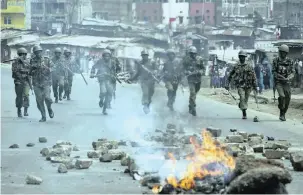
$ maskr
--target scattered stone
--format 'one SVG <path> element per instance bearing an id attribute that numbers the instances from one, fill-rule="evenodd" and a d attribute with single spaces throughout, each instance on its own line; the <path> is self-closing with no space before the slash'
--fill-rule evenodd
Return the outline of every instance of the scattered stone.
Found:
<path id="1" fill-rule="evenodd" d="M 64 163 L 61 163 L 65 165 L 67 169 L 71 169 L 75 168 L 75 164 L 74 159 L 69 160 L 71 161 L 62 162 Z"/>
<path id="2" fill-rule="evenodd" d="M 235 157 L 239 156 L 239 155 L 242 151 L 241 152 L 240 145 L 237 143 L 229 143 L 225 146 L 227 147 L 227 151 L 233 156 Z"/>
<path id="3" fill-rule="evenodd" d="M 268 159 L 282 159 L 280 158 L 284 157 L 286 151 L 282 150 L 276 150 L 269 149 L 265 150 L 264 156 Z"/>
<path id="4" fill-rule="evenodd" d="M 52 149 L 48 148 L 43 148 L 40 152 L 41 155 L 42 153 L 42 156 L 48 156 L 50 152 Z"/>
<path id="5" fill-rule="evenodd" d="M 169 134 L 176 134 L 177 130 L 176 132 L 176 129 L 168 129 L 165 131 Z"/>
<path id="6" fill-rule="evenodd" d="M 54 156 L 55 157 L 50 157 L 50 161 L 53 163 L 65 163 L 71 161 L 72 159 L 68 157 L 64 157 Z"/>
<path id="7" fill-rule="evenodd" d="M 289 146 L 287 143 L 278 142 L 274 142 L 272 146 L 272 148 L 276 150 L 277 149 L 288 150 Z"/>
<path id="8" fill-rule="evenodd" d="M 50 159 L 50 157 L 54 157 L 56 156 L 63 157 L 70 156 L 71 152 L 71 148 L 56 148 L 51 150 L 50 149 L 48 156 L 47 154 L 47 159 Z"/>
<path id="9" fill-rule="evenodd" d="M 110 141 L 98 139 L 101 141 L 93 142 L 92 145 L 95 150 L 100 150 L 106 148 L 110 150 L 111 149 L 117 149 L 118 147 L 118 142 L 114 141 Z"/>
<path id="10" fill-rule="evenodd" d="M 80 158 L 80 156 L 75 156 L 72 158 Z"/>
<path id="11" fill-rule="evenodd" d="M 121 140 L 118 142 L 118 146 L 127 146 L 127 145 L 126 141 Z"/>
<path id="12" fill-rule="evenodd" d="M 249 146 L 253 146 L 257 145 L 262 144 L 262 138 L 257 136 L 253 137 L 249 137 L 248 142 Z"/>
<path id="13" fill-rule="evenodd" d="M 124 151 L 117 149 L 112 149 L 114 150 L 109 150 L 108 153 L 112 155 L 112 159 L 115 160 L 120 160 L 127 155 L 126 154 Z"/>
<path id="14" fill-rule="evenodd" d="M 230 132 L 237 132 L 237 129 L 230 129 Z"/>
<path id="15" fill-rule="evenodd" d="M 220 137 L 222 133 L 222 130 L 220 128 L 208 127 L 205 129 L 210 132 L 213 137 Z"/>
<path id="16" fill-rule="evenodd" d="M 294 152 L 290 154 L 290 160 L 293 167 L 295 171 L 303 171 L 303 151 L 297 151 L 299 152 Z"/>
<path id="17" fill-rule="evenodd" d="M 68 171 L 67 166 L 66 168 L 65 164 L 60 164 L 58 168 L 58 173 L 67 173 Z"/>
<path id="18" fill-rule="evenodd" d="M 56 145 L 70 145 L 71 147 L 72 143 L 69 141 L 65 141 L 59 140 L 56 142 Z"/>
<path id="19" fill-rule="evenodd" d="M 100 150 L 96 151 L 91 151 L 87 152 L 87 157 L 90 158 L 100 158 L 101 154 L 102 156 L 102 151 L 98 151 Z"/>
<path id="20" fill-rule="evenodd" d="M 267 135 L 267 140 L 270 141 L 274 141 L 276 139 L 273 137 L 268 137 Z"/>
<path id="21" fill-rule="evenodd" d="M 33 185 L 39 185 L 44 181 L 42 179 L 36 176 L 31 175 L 27 175 L 26 180 L 26 184 Z"/>
<path id="22" fill-rule="evenodd" d="M 260 122 L 257 116 L 256 115 L 253 119 L 253 122 Z"/>
<path id="23" fill-rule="evenodd" d="M 12 149 L 19 148 L 19 145 L 18 144 L 14 144 L 8 147 Z"/>
<path id="24" fill-rule="evenodd" d="M 241 131 L 237 133 L 242 136 L 244 139 L 248 139 L 248 133 L 243 131 Z"/>
<path id="25" fill-rule="evenodd" d="M 141 185 L 144 186 L 148 186 L 148 184 L 152 183 L 156 184 L 154 183 L 160 183 L 160 176 L 157 174 L 152 174 L 150 175 L 144 176 L 141 180 Z"/>
<path id="26" fill-rule="evenodd" d="M 174 124 L 169 123 L 168 125 L 167 123 L 167 129 L 177 129 L 177 126 Z"/>
<path id="27" fill-rule="evenodd" d="M 29 143 L 25 146 L 30 147 L 32 147 L 36 145 L 33 143 Z"/>
<path id="28" fill-rule="evenodd" d="M 75 168 L 78 169 L 87 169 L 92 165 L 93 161 L 89 159 L 77 159 L 76 163 L 75 164 Z"/>
<path id="29" fill-rule="evenodd" d="M 244 138 L 240 135 L 231 135 L 227 136 L 227 142 L 230 143 L 243 143 L 244 142 Z"/>
<path id="30" fill-rule="evenodd" d="M 39 137 L 39 142 L 42 143 L 46 143 L 47 141 L 46 137 Z"/>
<path id="31" fill-rule="evenodd" d="M 101 162 L 112 162 L 113 158 L 112 154 L 108 153 L 103 155 L 99 158 L 100 163 Z"/>
<path id="32" fill-rule="evenodd" d="M 253 151 L 256 153 L 263 153 L 264 151 L 264 145 L 260 144 L 258 145 L 253 146 Z"/>
<path id="33" fill-rule="evenodd" d="M 128 158 L 130 157 L 123 157 L 120 162 L 121 166 L 128 166 Z"/>
<path id="34" fill-rule="evenodd" d="M 264 135 L 263 134 L 253 133 L 251 134 L 249 134 L 248 137 L 262 137 L 260 138 L 264 139 Z"/>
<path id="35" fill-rule="evenodd" d="M 131 141 L 132 142 L 130 142 L 132 147 L 140 147 L 139 143 Z"/>
<path id="36" fill-rule="evenodd" d="M 158 133 L 163 133 L 163 131 L 159 129 L 156 129 L 155 132 Z"/>
<path id="37" fill-rule="evenodd" d="M 97 140 L 99 141 L 108 141 L 107 138 L 101 138 L 99 139 Z"/>
<path id="38" fill-rule="evenodd" d="M 78 147 L 76 145 L 74 146 L 73 147 L 72 151 L 80 151 Z"/>

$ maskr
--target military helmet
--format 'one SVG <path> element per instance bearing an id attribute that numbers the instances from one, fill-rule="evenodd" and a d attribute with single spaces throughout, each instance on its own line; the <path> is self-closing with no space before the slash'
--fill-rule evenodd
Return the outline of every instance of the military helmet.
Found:
<path id="1" fill-rule="evenodd" d="M 149 55 L 148 51 L 147 50 L 143 50 L 142 52 L 141 50 L 141 55 Z"/>
<path id="2" fill-rule="evenodd" d="M 60 48 L 56 48 L 54 52 L 55 53 L 62 53 L 61 49 Z"/>
<path id="3" fill-rule="evenodd" d="M 106 47 L 106 49 L 111 50 L 115 50 L 115 48 L 114 47 L 109 45 L 109 46 Z"/>
<path id="4" fill-rule="evenodd" d="M 175 54 L 175 51 L 172 49 L 168 49 L 167 52 L 167 54 Z"/>
<path id="5" fill-rule="evenodd" d="M 197 51 L 196 47 L 192 46 L 191 46 L 188 51 L 190 53 L 197 53 Z"/>
<path id="6" fill-rule="evenodd" d="M 68 49 L 66 49 L 65 48 L 64 53 L 68 54 L 66 53 L 70 53 L 72 52 Z"/>
<path id="7" fill-rule="evenodd" d="M 17 53 L 18 55 L 23 54 L 27 54 L 28 53 L 26 49 L 22 47 L 23 48 L 19 48 L 17 51 Z"/>
<path id="8" fill-rule="evenodd" d="M 287 45 L 283 44 L 279 47 L 279 51 L 280 51 L 288 53 L 289 51 L 289 47 Z"/>
<path id="9" fill-rule="evenodd" d="M 245 51 L 241 50 L 238 54 L 238 56 L 242 56 L 247 57 L 247 53 Z"/>
<path id="10" fill-rule="evenodd" d="M 42 51 L 44 50 L 40 47 L 42 46 L 37 45 L 33 47 L 33 52 Z"/>
<path id="11" fill-rule="evenodd" d="M 102 55 L 107 54 L 111 55 L 111 51 L 107 49 L 105 49 L 102 54 Z"/>

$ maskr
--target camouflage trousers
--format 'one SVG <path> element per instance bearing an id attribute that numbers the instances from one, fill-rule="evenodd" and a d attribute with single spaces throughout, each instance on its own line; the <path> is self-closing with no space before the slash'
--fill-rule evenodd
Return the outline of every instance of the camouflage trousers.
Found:
<path id="1" fill-rule="evenodd" d="M 167 94 L 168 100 L 167 104 L 172 106 L 174 103 L 176 98 L 176 94 L 178 87 L 179 83 L 175 82 L 173 82 L 167 81 L 169 82 L 165 82 L 165 86 L 167 90 Z"/>
<path id="2" fill-rule="evenodd" d="M 17 108 L 22 108 L 20 107 L 28 108 L 29 106 L 29 92 L 30 88 L 28 83 L 21 83 L 19 84 L 15 84 L 15 90 L 16 96 L 15 103 Z"/>
<path id="3" fill-rule="evenodd" d="M 73 76 L 68 76 L 67 79 L 64 80 L 64 91 L 65 95 L 69 96 L 71 93 L 73 78 Z"/>
<path id="4" fill-rule="evenodd" d="M 54 76 L 52 77 L 52 81 L 53 93 L 55 98 L 62 97 L 62 95 L 64 88 L 64 81 L 65 77 L 63 76 Z M 58 94 L 58 87 L 59 89 L 59 97 Z"/>
<path id="5" fill-rule="evenodd" d="M 151 104 L 152 100 L 152 96 L 154 95 L 155 83 L 152 81 L 142 81 L 140 82 L 142 93 L 142 105 L 145 106 L 149 106 Z"/>
<path id="6" fill-rule="evenodd" d="M 276 85 L 276 89 L 279 95 L 278 100 L 278 108 L 285 113 L 287 112 L 290 103 L 291 97 L 291 88 L 290 84 L 286 83 L 285 84 L 277 83 Z"/>
<path id="7" fill-rule="evenodd" d="M 100 80 L 99 82 L 100 92 L 99 96 L 100 100 L 101 103 L 102 101 L 104 106 L 108 106 L 112 99 L 113 93 L 113 85 L 112 81 L 108 80 Z"/>
<path id="8" fill-rule="evenodd" d="M 248 107 L 248 102 L 250 94 L 252 90 L 252 88 L 238 88 L 238 92 L 240 99 L 239 105 L 238 105 L 241 110 L 246 110 Z"/>
<path id="9" fill-rule="evenodd" d="M 199 91 L 201 87 L 201 82 L 188 82 L 189 89 L 190 93 L 189 100 L 189 108 L 191 109 L 196 107 L 196 96 Z"/>
<path id="10" fill-rule="evenodd" d="M 51 96 L 51 87 L 49 86 L 44 86 L 42 87 L 38 86 L 34 86 L 34 90 L 36 99 L 37 107 L 41 113 L 42 117 L 46 117 L 45 107 L 44 102 L 49 110 L 50 107 L 51 109 L 51 105 L 53 102 L 50 96 Z"/>

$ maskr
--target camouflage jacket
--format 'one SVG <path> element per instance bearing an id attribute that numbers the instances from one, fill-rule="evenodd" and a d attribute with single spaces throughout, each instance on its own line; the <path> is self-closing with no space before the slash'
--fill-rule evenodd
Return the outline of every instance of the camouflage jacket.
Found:
<path id="1" fill-rule="evenodd" d="M 18 58 L 13 62 L 12 67 L 12 78 L 14 79 L 14 83 L 17 84 L 27 84 L 25 83 L 31 84 L 31 78 L 29 74 L 30 70 L 30 65 L 28 61 L 26 60 L 22 60 L 19 58 Z"/>
<path id="2" fill-rule="evenodd" d="M 74 72 L 78 72 L 80 71 L 80 67 L 79 66 L 76 62 L 75 60 L 70 57 L 65 57 L 64 60 L 64 64 L 66 67 L 68 76 L 70 77 L 74 75 L 73 74 Z"/>
<path id="3" fill-rule="evenodd" d="M 157 66 L 155 62 L 151 60 L 146 61 L 148 62 L 143 62 L 142 60 L 138 62 L 136 62 L 136 72 L 130 80 L 136 80 L 138 77 L 141 82 L 149 81 L 153 82 L 155 81 L 152 75 L 156 75 L 157 70 Z"/>
<path id="4" fill-rule="evenodd" d="M 169 82 L 167 81 L 176 82 L 180 82 L 182 78 L 183 69 L 180 61 L 175 59 L 176 60 L 171 61 L 169 60 L 164 63 L 162 71 L 162 74 L 164 82 Z"/>
<path id="5" fill-rule="evenodd" d="M 59 58 L 53 57 L 51 60 L 54 66 L 53 68 L 53 72 L 52 72 L 54 76 L 64 76 L 66 77 L 68 72 L 67 71 L 65 67 L 64 59 L 61 57 Z"/>
<path id="6" fill-rule="evenodd" d="M 98 80 L 101 81 L 108 80 L 115 81 L 116 69 L 116 68 L 115 64 L 113 60 L 109 60 L 109 62 L 106 62 L 102 59 L 100 59 L 94 64 L 91 70 L 91 76 L 97 76 Z"/>
<path id="7" fill-rule="evenodd" d="M 183 67 L 183 71 L 185 72 L 189 72 L 189 75 L 187 75 L 188 82 L 191 82 L 196 83 L 201 82 L 202 77 L 201 77 L 204 73 L 205 72 L 205 68 L 202 57 L 198 56 L 196 58 L 192 58 L 189 56 L 187 56 L 183 58 L 183 62 L 182 63 Z"/>
<path id="8" fill-rule="evenodd" d="M 53 65 L 50 59 L 48 58 L 39 58 L 35 57 L 30 60 L 30 75 L 32 76 L 33 86 L 41 87 L 50 86 L 51 86 L 52 82 L 52 69 Z"/>
<path id="9" fill-rule="evenodd" d="M 232 79 L 233 80 L 236 87 L 239 88 L 257 88 L 257 81 L 254 69 L 248 64 L 246 63 L 241 65 L 239 61 L 233 68 L 228 76 L 228 83 L 230 83 Z"/>
<path id="10" fill-rule="evenodd" d="M 274 77 L 275 84 L 278 83 L 291 83 L 291 81 L 294 77 L 295 73 L 295 70 L 293 61 L 289 58 L 287 57 L 283 60 L 278 57 L 277 57 L 273 59 L 272 72 L 272 73 Z M 288 79 L 287 81 L 280 78 L 279 77 L 279 76 L 283 76 L 283 77 Z"/>

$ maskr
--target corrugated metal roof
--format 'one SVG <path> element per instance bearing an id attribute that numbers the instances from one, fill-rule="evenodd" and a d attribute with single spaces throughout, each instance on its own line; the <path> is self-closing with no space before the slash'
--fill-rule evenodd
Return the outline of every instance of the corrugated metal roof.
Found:
<path id="1" fill-rule="evenodd" d="M 21 37 L 22 35 L 34 33 L 31 31 L 16 30 L 14 29 L 4 29 L 2 30 L 1 31 L 1 40 L 10 39 L 18 37 Z"/>
<path id="2" fill-rule="evenodd" d="M 234 29 L 236 30 L 230 29 L 226 29 L 228 30 L 215 30 L 205 33 L 208 35 L 222 35 L 239 36 L 252 36 L 253 32 L 253 30 L 247 29 Z"/>

